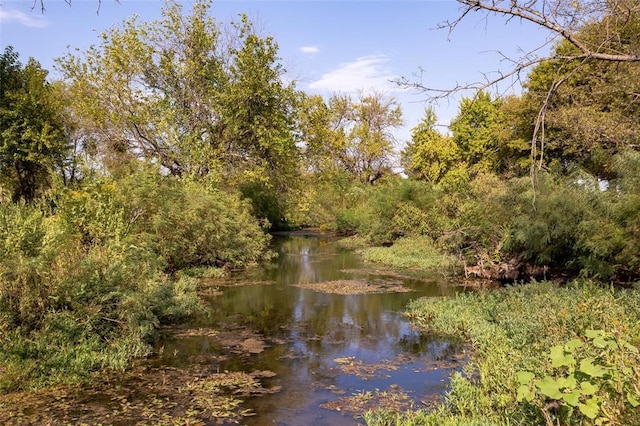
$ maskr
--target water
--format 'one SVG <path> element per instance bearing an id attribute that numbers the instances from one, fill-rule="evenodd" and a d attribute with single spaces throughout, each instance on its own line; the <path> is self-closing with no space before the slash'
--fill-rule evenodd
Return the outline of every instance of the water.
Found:
<path id="1" fill-rule="evenodd" d="M 276 375 L 261 380 L 265 387 L 279 387 L 279 392 L 245 399 L 244 407 L 252 409 L 257 415 L 246 418 L 246 425 L 353 425 L 358 423 L 344 399 L 356 395 L 402 392 L 415 407 L 444 392 L 452 369 L 459 368 L 460 345 L 415 331 L 402 315 L 407 303 L 416 297 L 451 295 L 455 290 L 436 277 L 428 278 L 385 270 L 363 263 L 354 253 L 339 248 L 329 237 L 303 236 L 276 236 L 273 248 L 280 254 L 271 266 L 232 276 L 231 280 L 209 282 L 223 293 L 209 299 L 209 312 L 193 328 L 218 330 L 217 334 L 206 335 L 168 336 L 160 342 L 161 355 L 152 363 L 179 369 L 198 360 L 210 364 L 212 371 L 270 371 Z M 400 284 L 412 292 L 356 295 L 327 294 L 297 285 L 354 279 L 377 283 Z"/>

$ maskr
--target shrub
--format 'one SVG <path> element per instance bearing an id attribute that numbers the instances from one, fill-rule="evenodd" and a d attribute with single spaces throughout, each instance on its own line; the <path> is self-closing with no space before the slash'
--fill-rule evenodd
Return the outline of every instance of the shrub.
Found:
<path id="1" fill-rule="evenodd" d="M 142 239 L 166 262 L 168 270 L 172 271 L 193 266 L 212 266 L 236 268 L 254 264 L 262 259 L 267 252 L 269 237 L 261 227 L 259 222 L 251 214 L 251 208 L 248 201 L 243 201 L 236 193 L 228 193 L 196 181 L 163 177 L 154 170 L 137 172 L 124 178 L 117 186 L 121 204 L 126 207 L 129 220 Z"/>
<path id="2" fill-rule="evenodd" d="M 0 204 L 0 363 L 4 370 L 0 377 L 0 392 L 26 387 L 83 380 L 99 368 L 126 368 L 132 358 L 149 354 L 160 324 L 178 321 L 194 313 L 200 306 L 195 279 L 184 275 L 178 279 L 167 274 L 178 268 L 216 266 L 235 268 L 256 262 L 263 257 L 269 239 L 249 213 L 249 207 L 236 195 L 217 192 L 198 183 L 162 177 L 152 172 L 141 172 L 135 175 L 115 180 L 99 179 L 89 181 L 75 190 L 62 189 L 40 205 Z"/>

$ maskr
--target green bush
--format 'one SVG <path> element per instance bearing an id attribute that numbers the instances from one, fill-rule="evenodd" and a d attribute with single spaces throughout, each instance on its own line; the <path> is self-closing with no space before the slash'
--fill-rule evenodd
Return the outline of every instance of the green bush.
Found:
<path id="1" fill-rule="evenodd" d="M 335 220 L 335 229 L 338 235 L 345 236 L 351 236 L 359 233 L 357 232 L 362 229 L 361 223 L 363 219 L 363 215 L 359 209 L 348 209 L 341 211 L 338 215 Z"/>
<path id="2" fill-rule="evenodd" d="M 241 200 L 237 194 L 225 192 L 214 187 L 208 187 L 196 181 L 165 178 L 153 170 L 128 176 L 118 187 L 121 200 L 126 207 L 132 224 L 145 240 L 166 262 L 170 271 L 195 266 L 212 266 L 238 268 L 257 263 L 267 254 L 269 237 L 251 213 L 249 202 Z"/>
<path id="3" fill-rule="evenodd" d="M 619 153 L 615 160 L 618 179 L 609 183 L 609 190 L 596 192 L 596 207 L 582 223 L 576 245 L 583 273 L 607 281 L 630 282 L 640 277 L 640 223 L 640 155 L 637 151 Z"/>
<path id="4" fill-rule="evenodd" d="M 0 204 L 0 363 L 4 370 L 0 377 L 0 393 L 25 387 L 83 380 L 100 368 L 126 368 L 132 358 L 149 354 L 160 324 L 182 320 L 200 308 L 196 279 L 181 274 L 179 279 L 166 274 L 187 266 L 236 268 L 257 262 L 265 255 L 268 237 L 249 213 L 249 207 L 236 195 L 218 192 L 199 183 L 163 177 L 152 171 L 112 180 L 104 178 L 88 181 L 76 189 L 61 189 L 42 203 L 31 205 Z"/>
<path id="5" fill-rule="evenodd" d="M 593 207 L 587 191 L 578 184 L 556 179 L 549 175 L 541 174 L 538 178 L 538 185 L 535 200 L 535 206 L 532 205 L 533 195 L 530 189 L 519 193 L 517 203 L 522 206 L 529 204 L 530 208 L 520 210 L 509 230 L 509 235 L 505 244 L 505 250 L 518 255 L 537 264 L 568 268 L 579 270 L 579 265 L 574 263 L 577 259 L 575 246 L 579 235 L 580 225 L 582 221 Z"/>
<path id="6" fill-rule="evenodd" d="M 295 193 L 295 202 L 291 203 L 289 215 L 290 221 L 301 226 L 318 227 L 325 230 L 336 231 L 336 219 L 342 211 L 362 204 L 365 189 L 361 183 L 352 181 L 347 174 L 336 171 L 335 172 L 310 175 L 303 176 Z"/>
<path id="7" fill-rule="evenodd" d="M 72 227 L 65 219 L 64 214 L 33 220 L 43 215 L 34 206 L 27 216 L 21 209 L 15 214 L 11 230 L 23 229 L 24 242 L 29 241 L 29 250 L 5 251 L 0 263 L 0 361 L 8 372 L 0 377 L 0 392 L 27 386 L 36 386 L 81 380 L 98 368 L 125 368 L 131 358 L 148 354 L 158 326 L 163 322 L 187 316 L 198 309 L 199 303 L 194 282 L 172 282 L 162 271 L 163 263 L 151 249 L 135 245 L 135 238 L 121 229 L 106 227 L 99 232 L 98 218 L 108 215 L 95 214 L 92 221 L 82 222 L 89 227 L 71 232 Z M 1 213 L 6 223 L 15 207 L 2 205 Z M 110 238 L 103 237 L 107 232 L 114 232 Z M 109 209 L 101 204 L 103 214 Z M 76 208 L 83 203 L 72 203 Z M 82 198 L 84 194 L 74 195 Z"/>
<path id="8" fill-rule="evenodd" d="M 385 243 L 391 243 L 401 236 L 418 235 L 439 235 L 433 216 L 433 208 L 436 204 L 437 195 L 427 183 L 413 180 L 398 178 L 388 178 L 378 184 L 355 188 L 352 192 L 357 194 L 352 203 L 336 213 L 336 230 L 343 235 L 351 235 L 358 234 L 374 245 L 381 245 Z"/>

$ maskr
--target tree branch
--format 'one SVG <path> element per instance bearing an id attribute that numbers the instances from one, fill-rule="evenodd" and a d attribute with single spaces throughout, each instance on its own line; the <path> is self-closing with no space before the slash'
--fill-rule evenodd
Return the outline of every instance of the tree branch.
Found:
<path id="1" fill-rule="evenodd" d="M 511 68 L 506 72 L 483 73 L 484 81 L 463 84 L 457 83 L 451 88 L 435 88 L 422 83 L 422 69 L 418 81 L 411 81 L 405 78 L 396 81 L 397 85 L 415 89 L 428 95 L 428 101 L 436 101 L 447 98 L 458 92 L 473 90 L 477 93 L 516 76 L 519 82 L 522 72 L 542 63 L 554 61 L 561 62 L 558 72 L 548 91 L 536 117 L 531 142 L 531 175 L 535 193 L 535 180 L 537 171 L 543 166 L 545 138 L 545 118 L 553 97 L 564 83 L 587 62 L 598 61 L 625 63 L 640 62 L 640 54 L 637 43 L 626 44 L 626 37 L 622 37 L 628 25 L 633 24 L 634 13 L 640 14 L 640 5 L 612 0 L 456 0 L 462 5 L 459 16 L 453 20 L 440 23 L 437 28 L 448 30 L 447 40 L 463 20 L 472 12 L 484 12 L 486 17 L 493 15 L 503 16 L 507 23 L 514 19 L 531 23 L 549 31 L 550 35 L 542 46 L 527 52 L 515 61 L 499 52 L 504 61 L 510 62 Z M 538 56 L 535 52 L 559 39 L 563 39 L 576 50 L 574 54 L 554 49 L 550 55 Z M 606 31 L 599 33 L 591 33 L 592 24 L 604 26 Z M 567 69 L 566 65 L 578 63 L 575 67 Z M 590 39 L 595 35 L 595 40 Z"/>
<path id="2" fill-rule="evenodd" d="M 571 15 L 571 22 L 563 25 L 555 19 L 564 15 L 560 9 L 563 4 L 562 0 L 554 2 L 550 0 L 541 0 L 541 10 L 537 10 L 532 7 L 540 2 L 536 0 L 525 1 L 517 0 L 509 0 L 510 7 L 500 7 L 506 0 L 456 0 L 464 5 L 461 16 L 452 22 L 448 21 L 440 25 L 440 28 L 449 28 L 449 35 L 465 16 L 473 11 L 484 11 L 505 16 L 509 20 L 515 18 L 519 18 L 547 29 L 565 39 L 579 50 L 581 54 L 575 56 L 575 59 L 589 58 L 599 60 L 619 62 L 640 62 L 640 55 L 632 53 L 611 54 L 592 49 L 577 37 L 574 27 L 580 28 L 579 22 L 583 22 L 593 15 L 600 15 L 606 13 L 607 8 L 604 0 L 595 3 L 601 3 L 601 7 L 595 7 L 593 11 L 584 13 L 585 19 L 577 19 L 578 13 Z M 545 12 L 548 5 L 555 5 L 554 10 L 549 13 Z"/>

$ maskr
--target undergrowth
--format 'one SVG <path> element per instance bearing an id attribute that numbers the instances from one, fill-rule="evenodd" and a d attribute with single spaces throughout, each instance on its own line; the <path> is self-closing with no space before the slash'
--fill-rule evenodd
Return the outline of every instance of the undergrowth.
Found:
<path id="1" fill-rule="evenodd" d="M 461 294 L 454 298 L 422 298 L 411 303 L 407 312 L 408 317 L 417 325 L 439 334 L 464 338 L 469 342 L 471 350 L 470 360 L 463 372 L 454 374 L 445 401 L 437 411 L 409 413 L 394 418 L 388 412 L 369 413 L 366 419 L 370 425 L 393 424 L 546 424 L 549 420 L 566 424 L 593 424 L 591 419 L 582 415 L 565 416 L 557 400 L 542 399 L 538 405 L 518 396 L 518 389 L 522 384 L 523 372 L 527 372 L 527 378 L 561 377 L 550 353 L 553 348 L 571 341 L 588 342 L 595 334 L 614 337 L 636 348 L 640 345 L 640 294 L 636 289 L 616 290 L 599 286 L 589 281 L 577 281 L 562 289 L 551 282 L 533 283 L 477 293 Z M 640 409 L 630 403 L 637 400 L 640 372 L 637 366 L 640 361 L 636 350 L 616 351 L 616 357 L 597 358 L 602 355 L 595 346 L 582 356 L 591 357 L 608 369 L 612 378 L 616 373 L 624 374 L 629 384 L 624 390 L 635 394 L 625 401 L 626 393 L 619 395 L 615 387 L 599 388 L 598 399 L 600 406 L 620 406 L 621 399 L 624 408 L 611 413 L 610 424 L 640 424 Z M 548 410 L 550 401 L 554 403 L 555 410 Z M 611 363 L 605 359 L 616 359 L 621 362 Z"/>
<path id="2" fill-rule="evenodd" d="M 414 237 L 404 237 L 396 240 L 392 246 L 388 247 L 374 247 L 363 249 L 360 252 L 365 261 L 380 263 L 393 267 L 441 271 L 447 275 L 453 274 L 458 266 L 458 261 L 455 256 L 443 253 L 435 247 L 431 238 L 426 236 L 416 236 Z"/>
<path id="3" fill-rule="evenodd" d="M 249 206 L 237 196 L 210 189 L 196 183 L 163 177 L 151 170 L 121 179 L 94 179 L 75 189 L 63 188 L 50 193 L 48 197 L 33 205 L 0 203 L 0 393 L 64 383 L 82 382 L 103 368 L 126 369 L 133 358 L 149 355 L 160 325 L 182 320 L 200 309 L 197 280 L 189 275 L 218 276 L 223 268 L 236 268 L 255 263 L 264 256 L 269 238 L 249 212 Z M 177 269 L 192 267 L 188 274 L 175 274 Z"/>

